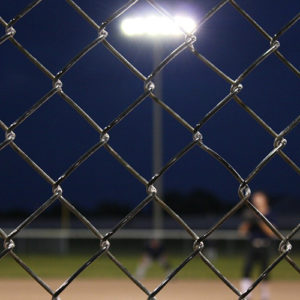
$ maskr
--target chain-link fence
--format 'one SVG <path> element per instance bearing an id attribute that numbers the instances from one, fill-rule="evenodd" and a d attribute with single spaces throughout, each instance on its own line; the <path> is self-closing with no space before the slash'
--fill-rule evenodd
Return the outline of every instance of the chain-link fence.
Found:
<path id="1" fill-rule="evenodd" d="M 203 261 L 228 288 L 232 290 L 233 296 L 243 300 L 282 260 L 286 260 L 299 274 L 300 268 L 289 255 L 293 250 L 290 242 L 300 228 L 300 223 L 285 237 L 249 200 L 251 195 L 250 183 L 263 168 L 268 163 L 276 156 L 280 156 L 289 167 L 299 174 L 300 170 L 299 166 L 285 153 L 284 148 L 287 142 L 285 136 L 293 130 L 300 122 L 299 116 L 278 133 L 267 124 L 251 107 L 247 106 L 239 94 L 243 87 L 242 82 L 250 74 L 265 60 L 272 56 L 277 58 L 286 68 L 296 76 L 300 78 L 300 72 L 280 51 L 280 38 L 297 23 L 300 18 L 299 13 L 292 19 L 273 36 L 269 35 L 235 0 L 224 0 L 219 3 L 197 22 L 196 28 L 190 33 L 182 32 L 182 43 L 166 56 L 154 69 L 150 75 L 144 75 L 133 65 L 109 41 L 109 25 L 132 9 L 140 1 L 132 0 L 127 2 L 101 23 L 97 22 L 84 11 L 75 1 L 66 0 L 72 10 L 76 11 L 97 33 L 97 37 L 70 61 L 56 74 L 49 71 L 40 60 L 27 50 L 18 40 L 18 33 L 14 26 L 23 18 L 31 17 L 26 15 L 38 6 L 43 0 L 38 0 L 32 2 L 10 21 L 0 18 L 0 23 L 5 29 L 5 33 L 0 39 L 0 45 L 10 43 L 17 49 L 53 83 L 53 88 L 9 126 L 0 120 L 0 126 L 5 134 L 5 138 L 0 145 L 0 151 L 9 146 L 44 179 L 52 187 L 53 195 L 10 233 L 0 230 L 1 235 L 4 241 L 4 249 L 0 254 L 0 258 L 9 255 L 43 288 L 55 299 L 67 288 L 72 288 L 71 282 L 95 261 L 105 255 L 140 289 L 144 292 L 147 299 L 154 299 L 160 292 L 187 264 L 192 262 L 196 257 L 200 257 Z M 174 165 L 194 147 L 198 147 L 209 154 L 217 161 L 236 179 L 240 201 L 203 235 L 199 236 L 186 223 L 181 217 L 179 212 L 175 212 L 158 196 L 159 192 L 156 188 L 156 183 L 166 171 Z M 51 289 L 46 281 L 42 280 L 14 251 L 19 246 L 13 242 L 15 237 L 34 220 L 40 216 L 45 210 L 58 201 L 79 219 L 93 234 L 100 243 L 99 250 L 90 258 L 56 290 Z M 139 214 L 142 209 L 152 203 L 156 203 L 169 215 L 189 234 L 194 241 L 194 246 L 190 255 L 179 264 L 153 291 L 149 290 L 133 275 L 126 268 L 110 250 L 111 238 L 122 228 Z M 67 178 L 97 151 L 106 151 L 146 187 L 147 195 L 135 208 L 108 232 L 102 233 L 73 205 L 71 199 L 66 199 L 61 186 Z M 58 179 L 53 179 L 32 159 L 18 146 L 18 138 L 13 131 L 34 114 L 39 114 L 39 109 L 55 95 L 59 96 L 79 114 L 100 136 L 100 140 L 74 162 Z M 204 253 L 205 243 L 212 233 L 243 206 L 248 206 L 272 231 L 277 236 L 279 253 L 276 258 L 260 275 L 246 292 L 242 292 L 229 280 L 222 273 Z M 107 50 L 107 56 L 114 55 L 139 79 L 144 83 L 144 89 L 138 98 L 103 129 L 77 103 L 75 99 L 66 94 L 63 87 L 64 76 L 68 72 L 72 72 L 72 67 L 79 61 L 94 47 L 101 43 Z M 191 133 L 191 142 L 170 160 L 149 181 L 144 177 L 115 151 L 110 144 L 110 131 L 142 103 L 146 98 L 150 98 L 187 130 Z M 153 81 L 163 68 L 185 51 L 189 51 L 195 56 L 195 62 L 203 63 L 228 83 L 229 92 L 195 125 L 190 124 L 180 116 L 180 112 L 167 105 L 163 98 L 158 97 Z M 269 44 L 268 48 L 235 79 L 231 78 L 198 51 L 194 44 L 199 28 L 227 5 L 232 6 Z M 274 146 L 255 168 L 250 173 L 247 177 L 242 177 L 236 169 L 223 157 L 205 144 L 205 138 L 201 133 L 201 127 L 230 101 L 234 101 L 274 139 Z M 169 18 L 174 21 L 170 13 L 163 8 L 158 0 L 146 0 L 145 3 L 153 8 L 160 14 Z"/>

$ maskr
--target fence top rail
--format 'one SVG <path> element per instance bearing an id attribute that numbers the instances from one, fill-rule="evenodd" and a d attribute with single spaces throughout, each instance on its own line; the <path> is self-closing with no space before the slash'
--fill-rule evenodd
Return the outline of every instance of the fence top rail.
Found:
<path id="1" fill-rule="evenodd" d="M 60 229 L 42 228 L 36 229 L 25 229 L 18 234 L 17 238 L 22 239 L 95 239 L 95 236 L 90 232 L 84 229 Z M 149 239 L 154 236 L 154 231 L 151 229 L 128 229 L 124 230 L 120 230 L 114 235 L 114 239 L 133 239 L 142 240 Z M 174 240 L 178 239 L 187 240 L 191 240 L 191 236 L 187 235 L 185 231 L 181 229 L 167 229 L 165 230 L 161 230 L 155 231 L 155 236 L 159 236 L 161 239 L 168 240 Z M 210 240 L 244 240 L 247 238 L 238 234 L 237 230 L 227 229 L 223 229 L 215 232 L 210 236 Z M 208 229 L 193 229 L 198 236 L 202 236 L 206 233 Z M 300 240 L 300 231 L 293 236 L 292 240 Z M 284 236 L 288 235 L 290 231 L 284 230 L 286 231 L 281 231 Z M 14 229 L 8 228 L 4 229 L 5 232 L 10 232 Z M 109 229 L 102 229 L 101 232 L 109 232 Z"/>

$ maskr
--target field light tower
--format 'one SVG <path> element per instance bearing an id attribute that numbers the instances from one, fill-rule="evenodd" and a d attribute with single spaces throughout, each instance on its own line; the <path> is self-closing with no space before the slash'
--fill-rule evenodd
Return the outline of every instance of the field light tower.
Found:
<path id="1" fill-rule="evenodd" d="M 175 16 L 173 20 L 165 16 L 151 15 L 146 16 L 141 16 L 124 19 L 121 24 L 121 29 L 125 36 L 129 38 L 139 38 L 150 39 L 154 41 L 153 46 L 153 67 L 155 68 L 162 62 L 162 49 L 159 40 L 163 40 L 164 43 L 170 39 L 184 37 L 184 33 L 192 33 L 196 27 L 196 23 L 192 18 L 185 16 Z M 153 121 L 153 167 L 153 174 L 157 173 L 162 168 L 162 111 L 160 106 L 153 101 L 153 113 L 152 117 Z M 161 207 L 154 201 L 153 214 L 153 219 L 154 237 L 159 239 L 159 231 L 163 225 L 163 217 Z M 154 93 L 160 100 L 162 97 L 163 84 L 162 82 L 162 72 L 160 72 L 154 77 L 155 87 Z M 163 187 L 162 180 L 158 179 L 155 184 L 160 195 L 163 195 Z"/>
<path id="2" fill-rule="evenodd" d="M 196 26 L 194 20 L 189 17 L 183 16 L 175 16 L 173 20 L 167 17 L 161 16 L 147 16 L 145 17 L 135 17 L 126 19 L 125 18 L 121 24 L 121 28 L 124 34 L 128 36 L 146 36 L 150 38 L 153 37 L 153 38 L 161 36 L 168 37 L 178 37 L 182 36 L 184 32 L 179 28 L 182 28 L 186 33 L 191 33 Z"/>

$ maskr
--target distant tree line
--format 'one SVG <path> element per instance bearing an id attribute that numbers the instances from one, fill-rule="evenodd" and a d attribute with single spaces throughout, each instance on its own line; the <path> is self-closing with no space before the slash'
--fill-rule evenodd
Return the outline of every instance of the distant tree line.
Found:
<path id="1" fill-rule="evenodd" d="M 201 189 L 197 189 L 185 194 L 177 191 L 170 191 L 164 195 L 163 200 L 176 212 L 182 214 L 200 214 L 204 215 L 211 214 L 219 214 L 224 212 L 229 209 L 228 203 L 221 200 L 213 194 L 207 191 Z M 119 201 L 112 199 L 103 199 L 98 201 L 99 205 L 91 209 L 84 206 L 84 204 L 75 206 L 85 215 L 88 216 L 124 216 L 133 208 L 127 203 L 120 203 Z M 42 214 L 43 217 L 53 217 L 60 216 L 61 212 L 61 205 L 59 201 L 57 201 L 44 212 Z M 28 212 L 24 210 L 11 210 L 13 211 L 2 213 L 0 211 L 0 217 L 17 217 L 28 216 Z M 140 213 L 148 215 L 152 213 L 151 205 L 149 205 Z"/>
<path id="2" fill-rule="evenodd" d="M 175 212 L 181 215 L 191 215 L 195 214 L 200 215 L 219 215 L 227 212 L 238 202 L 225 201 L 209 191 L 199 188 L 186 193 L 184 193 L 175 190 L 167 192 L 163 197 L 163 199 L 167 205 L 171 207 Z M 89 208 L 85 207 L 83 202 L 81 205 L 76 205 L 80 212 L 87 216 L 113 216 L 120 217 L 124 216 L 131 211 L 134 207 L 128 203 L 120 202 L 115 199 L 103 199 L 96 201 L 99 203 L 97 207 Z M 281 214 L 292 215 L 300 212 L 300 200 L 294 197 L 282 196 L 278 196 L 276 197 L 271 197 L 271 204 L 272 210 L 280 215 Z M 61 212 L 61 205 L 59 201 L 57 201 L 44 212 L 42 213 L 42 217 L 49 217 L 51 218 L 60 216 Z M 0 219 L 29 216 L 29 212 L 25 210 L 20 210 L 16 209 L 8 212 L 0 212 Z M 152 212 L 151 205 L 148 205 L 139 215 L 150 215 Z M 241 214 L 241 211 L 236 212 Z"/>
<path id="3" fill-rule="evenodd" d="M 200 189 L 196 189 L 192 191 L 184 194 L 180 192 L 176 191 L 172 191 L 166 194 L 164 198 L 165 202 L 176 212 L 181 214 L 190 215 L 194 214 L 209 215 L 220 214 L 224 213 L 229 210 L 232 205 L 226 201 L 222 200 L 212 193 L 206 190 Z"/>

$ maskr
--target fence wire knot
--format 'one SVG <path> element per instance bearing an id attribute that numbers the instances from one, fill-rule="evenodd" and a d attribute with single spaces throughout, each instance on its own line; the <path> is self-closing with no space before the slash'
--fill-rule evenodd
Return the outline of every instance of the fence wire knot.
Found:
<path id="1" fill-rule="evenodd" d="M 54 194 L 58 196 L 61 196 L 63 192 L 63 190 L 61 186 L 59 184 L 55 183 L 52 188 L 53 195 Z"/>
<path id="2" fill-rule="evenodd" d="M 110 137 L 108 133 L 103 133 L 105 134 L 101 134 L 100 137 L 100 142 L 105 144 L 109 141 Z"/>
<path id="3" fill-rule="evenodd" d="M 237 94 L 243 89 L 243 85 L 240 83 L 236 82 L 231 86 L 230 91 L 232 94 Z"/>
<path id="4" fill-rule="evenodd" d="M 98 34 L 101 41 L 103 41 L 106 37 L 107 39 L 108 33 L 105 29 L 104 29 L 100 29 L 102 30 L 99 30 Z"/>
<path id="5" fill-rule="evenodd" d="M 193 44 L 197 41 L 197 37 L 195 35 L 189 34 L 187 36 L 186 34 L 185 40 L 186 44 L 191 47 L 192 47 Z"/>
<path id="6" fill-rule="evenodd" d="M 11 37 L 13 37 L 15 35 L 16 31 L 13 27 L 9 27 L 7 28 L 6 29 L 6 34 L 10 36 Z"/>
<path id="7" fill-rule="evenodd" d="M 193 136 L 193 141 L 196 142 L 202 143 L 203 142 L 203 138 L 202 134 L 198 131 L 194 133 Z"/>
<path id="8" fill-rule="evenodd" d="M 244 200 L 242 201 L 246 201 L 250 198 L 251 194 L 251 190 L 249 186 L 244 182 L 242 183 L 241 183 L 238 189 L 238 194 L 241 200 L 242 199 Z"/>
<path id="9" fill-rule="evenodd" d="M 271 39 L 270 43 L 271 47 L 274 47 L 273 51 L 276 51 L 280 46 L 280 42 L 276 39 Z"/>
<path id="10" fill-rule="evenodd" d="M 102 239 L 100 242 L 100 248 L 104 250 L 104 251 L 108 251 L 110 247 L 110 242 L 106 239 Z"/>
<path id="11" fill-rule="evenodd" d="M 63 84 L 62 81 L 58 79 L 55 79 L 53 82 L 53 88 L 57 90 L 59 92 L 63 91 L 62 90 L 62 88 Z M 56 74 L 58 75 L 61 73 Z"/>
<path id="12" fill-rule="evenodd" d="M 144 89 L 146 92 L 150 92 L 154 91 L 155 87 L 155 84 L 149 79 L 148 78 L 145 82 L 144 87 Z M 148 77 L 151 78 L 153 77 Z"/>
<path id="13" fill-rule="evenodd" d="M 286 146 L 287 142 L 287 140 L 281 137 L 277 137 L 276 139 L 275 137 L 274 144 L 274 148 L 275 148 L 279 147 L 280 149 Z"/>
<path id="14" fill-rule="evenodd" d="M 16 134 L 12 131 L 10 131 L 9 128 L 7 132 L 6 130 L 5 137 L 6 135 L 6 140 L 11 141 L 11 142 L 15 140 L 16 136 Z"/>
<path id="15" fill-rule="evenodd" d="M 290 252 L 292 250 L 292 246 L 290 242 L 288 240 L 284 240 L 280 242 L 279 247 L 279 252 L 283 253 Z"/>
<path id="16" fill-rule="evenodd" d="M 193 247 L 194 251 L 198 251 L 199 252 L 203 250 L 204 248 L 204 243 L 200 238 L 194 241 L 196 242 L 193 243 Z"/>
<path id="17" fill-rule="evenodd" d="M 157 194 L 157 190 L 154 185 L 149 185 L 147 188 L 147 193 L 149 194 L 153 194 L 151 195 Z"/>
<path id="18" fill-rule="evenodd" d="M 6 240 L 5 238 L 3 245 L 5 249 L 10 250 L 14 249 L 15 248 L 15 244 L 13 240 L 11 239 Z"/>

